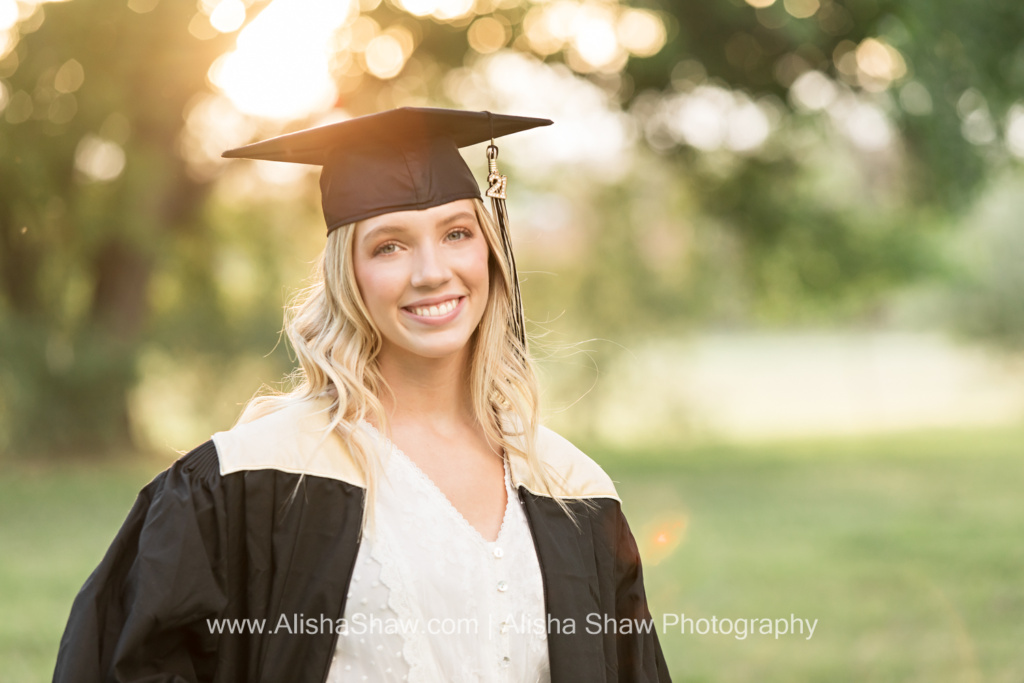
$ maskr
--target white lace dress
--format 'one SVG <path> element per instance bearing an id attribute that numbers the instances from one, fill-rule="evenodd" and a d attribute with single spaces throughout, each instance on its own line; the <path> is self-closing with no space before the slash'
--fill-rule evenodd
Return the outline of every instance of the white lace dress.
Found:
<path id="1" fill-rule="evenodd" d="M 376 526 L 365 535 L 359 549 L 345 609 L 345 628 L 339 636 L 327 683 L 348 683 L 366 681 L 424 683 L 550 683 L 542 580 L 531 532 L 505 463 L 505 483 L 508 501 L 497 541 L 487 542 L 416 465 L 366 422 L 361 425 L 378 440 L 385 476 L 379 479 L 375 506 Z"/>

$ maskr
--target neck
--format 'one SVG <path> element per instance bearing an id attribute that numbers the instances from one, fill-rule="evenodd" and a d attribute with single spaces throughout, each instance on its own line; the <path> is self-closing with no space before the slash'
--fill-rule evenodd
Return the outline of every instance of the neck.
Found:
<path id="1" fill-rule="evenodd" d="M 446 358 L 428 359 L 383 351 L 378 358 L 381 373 L 392 391 L 393 396 L 385 392 L 381 398 L 390 421 L 394 424 L 406 422 L 427 423 L 446 431 L 448 427 L 474 422 L 469 381 L 469 345 L 459 353 Z"/>

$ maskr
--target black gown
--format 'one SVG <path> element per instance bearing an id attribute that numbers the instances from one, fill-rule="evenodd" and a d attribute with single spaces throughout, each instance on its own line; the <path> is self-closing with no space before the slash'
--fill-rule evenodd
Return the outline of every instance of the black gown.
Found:
<path id="1" fill-rule="evenodd" d="M 307 402 L 222 433 L 188 453 L 152 481 L 141 493 L 106 555 L 77 595 L 60 645 L 54 682 L 200 682 L 322 683 L 328 675 L 350 580 L 357 555 L 365 489 L 357 468 L 337 437 L 322 437 L 326 418 L 321 406 Z M 538 433 L 538 451 L 564 478 L 564 496 L 587 498 L 595 504 L 591 509 L 571 500 L 578 528 L 550 497 L 534 492 L 528 469 L 511 461 L 511 475 L 533 534 L 544 586 L 552 683 L 615 681 L 637 683 L 671 680 L 647 604 L 639 555 L 610 478 L 590 459 L 551 430 Z M 228 619 L 243 627 L 231 633 Z"/>

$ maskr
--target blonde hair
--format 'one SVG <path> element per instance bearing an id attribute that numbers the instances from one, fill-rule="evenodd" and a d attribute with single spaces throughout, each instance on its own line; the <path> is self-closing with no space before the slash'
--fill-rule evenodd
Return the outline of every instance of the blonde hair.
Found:
<path id="1" fill-rule="evenodd" d="M 388 420 L 379 396 L 390 390 L 376 362 L 383 341 L 360 295 L 352 262 L 355 224 L 348 224 L 332 231 L 317 266 L 314 283 L 299 293 L 286 312 L 284 328 L 300 364 L 291 377 L 296 386 L 289 392 L 258 395 L 247 404 L 238 423 L 247 422 L 297 403 L 329 398 L 330 429 L 338 434 L 364 475 L 367 493 L 364 504 L 363 529 L 372 513 L 376 486 L 375 444 L 357 424 L 370 417 L 389 436 Z M 501 448 L 508 458 L 524 458 L 540 493 L 550 496 L 576 522 L 565 501 L 553 494 L 555 473 L 549 472 L 536 451 L 540 391 L 532 361 L 512 329 L 512 271 L 503 251 L 498 227 L 480 199 L 474 199 L 474 211 L 489 248 L 489 296 L 482 319 L 470 342 L 470 388 L 472 409 L 489 442 Z"/>

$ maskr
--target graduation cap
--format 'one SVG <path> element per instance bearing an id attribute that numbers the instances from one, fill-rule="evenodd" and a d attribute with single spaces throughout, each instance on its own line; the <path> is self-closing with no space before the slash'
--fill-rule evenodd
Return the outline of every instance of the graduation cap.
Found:
<path id="1" fill-rule="evenodd" d="M 430 108 L 400 108 L 280 136 L 224 152 L 225 158 L 243 158 L 319 165 L 323 167 L 320 180 L 323 210 L 329 233 L 342 226 L 375 216 L 398 211 L 420 210 L 462 199 L 481 197 L 479 185 L 459 152 L 459 148 L 491 140 L 487 152 L 489 170 L 487 195 L 499 225 L 503 247 L 512 271 L 513 287 L 513 318 L 510 322 L 525 351 L 526 344 L 519 284 L 509 236 L 505 196 L 506 179 L 498 173 L 495 138 L 553 123 L 545 119 L 478 112 Z"/>

